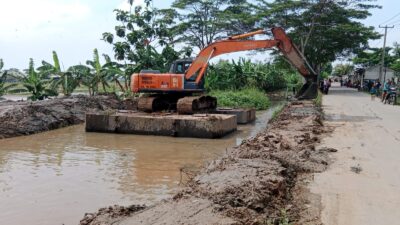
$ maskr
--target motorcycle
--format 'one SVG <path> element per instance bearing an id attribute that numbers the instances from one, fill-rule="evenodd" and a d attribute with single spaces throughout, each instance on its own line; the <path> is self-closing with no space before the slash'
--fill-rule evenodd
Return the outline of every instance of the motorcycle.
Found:
<path id="1" fill-rule="evenodd" d="M 394 88 L 390 88 L 387 95 L 384 103 L 386 104 L 386 103 L 394 105 L 396 104 L 397 96 L 397 92 L 396 88 L 392 87 Z"/>

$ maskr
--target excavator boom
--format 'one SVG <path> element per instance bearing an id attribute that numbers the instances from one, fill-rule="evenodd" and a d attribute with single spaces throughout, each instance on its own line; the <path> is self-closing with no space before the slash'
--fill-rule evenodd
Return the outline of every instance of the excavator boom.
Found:
<path id="1" fill-rule="evenodd" d="M 308 78 L 311 76 L 315 75 L 315 73 L 304 57 L 286 34 L 282 28 L 277 27 L 272 29 L 274 40 L 243 40 L 241 39 L 256 35 L 266 33 L 262 30 L 253 32 L 246 34 L 239 35 L 231 37 L 227 40 L 218 41 L 209 45 L 200 52 L 189 68 L 184 77 L 188 79 L 197 74 L 196 83 L 199 83 L 202 79 L 206 71 L 210 59 L 217 56 L 228 53 L 252 50 L 261 49 L 267 49 L 275 47 L 279 49 L 287 59 L 298 71 L 303 77 Z"/>

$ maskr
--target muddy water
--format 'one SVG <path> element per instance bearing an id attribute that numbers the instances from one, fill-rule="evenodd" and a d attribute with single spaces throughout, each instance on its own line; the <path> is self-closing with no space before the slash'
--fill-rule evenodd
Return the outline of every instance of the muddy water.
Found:
<path id="1" fill-rule="evenodd" d="M 225 149 L 237 145 L 244 139 L 257 133 L 266 127 L 266 123 L 272 114 L 274 107 L 267 111 L 258 113 L 258 118 L 255 124 L 238 127 L 239 131 L 223 139 L 212 140 L 128 135 L 85 133 L 82 125 L 67 128 L 31 136 L 0 140 L 0 224 L 15 225 L 53 225 L 60 224 L 71 225 L 78 224 L 84 213 L 97 211 L 98 208 L 110 205 L 151 204 L 162 199 L 170 197 L 179 185 L 181 178 L 180 168 L 186 168 L 192 170 L 202 165 L 207 161 L 224 153 Z"/>

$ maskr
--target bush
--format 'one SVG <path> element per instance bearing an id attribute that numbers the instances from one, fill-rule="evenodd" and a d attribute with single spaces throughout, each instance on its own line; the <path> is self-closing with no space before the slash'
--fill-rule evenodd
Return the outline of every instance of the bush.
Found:
<path id="1" fill-rule="evenodd" d="M 297 86 L 297 84 L 301 83 L 301 77 L 294 71 L 282 68 L 274 64 L 260 62 L 256 63 L 241 58 L 238 62 L 233 61 L 220 61 L 214 65 L 210 65 L 208 71 L 205 82 L 205 86 L 207 90 L 233 90 L 245 88 L 255 88 L 266 91 L 273 91 L 282 89 L 288 86 Z"/>
<path id="2" fill-rule="evenodd" d="M 247 88 L 240 90 L 225 90 L 227 91 L 219 90 L 212 91 L 208 94 L 217 98 L 218 100 L 218 106 L 222 107 L 245 108 L 254 108 L 258 110 L 265 110 L 270 106 L 270 102 L 268 98 L 263 91 L 255 88 Z"/>

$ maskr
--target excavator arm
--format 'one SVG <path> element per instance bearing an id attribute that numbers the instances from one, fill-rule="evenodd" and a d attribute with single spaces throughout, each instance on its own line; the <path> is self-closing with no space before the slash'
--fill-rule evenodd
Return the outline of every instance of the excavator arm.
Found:
<path id="1" fill-rule="evenodd" d="M 217 56 L 228 53 L 266 48 L 270 48 L 274 47 L 278 45 L 278 41 L 274 40 L 240 40 L 242 41 L 234 40 L 225 40 L 227 41 L 222 41 L 211 44 L 202 50 L 189 68 L 185 75 L 185 79 L 189 79 L 198 72 L 199 73 L 196 79 L 196 83 L 199 83 L 204 75 L 208 65 L 210 59 Z"/>
<path id="2" fill-rule="evenodd" d="M 272 33 L 275 39 L 271 40 L 242 40 L 245 38 L 264 33 L 266 33 L 262 30 L 231 37 L 226 40 L 217 41 L 202 49 L 185 74 L 185 79 L 189 79 L 197 74 L 196 83 L 199 84 L 205 74 L 210 59 L 219 55 L 228 53 L 260 49 L 278 48 L 289 62 L 296 68 L 301 75 L 305 78 L 306 82 L 302 89 L 298 93 L 298 98 L 315 98 L 317 93 L 316 78 L 317 78 L 316 74 L 305 58 L 286 34 L 282 28 L 278 27 L 272 29 Z"/>

